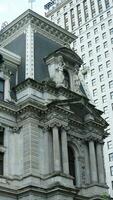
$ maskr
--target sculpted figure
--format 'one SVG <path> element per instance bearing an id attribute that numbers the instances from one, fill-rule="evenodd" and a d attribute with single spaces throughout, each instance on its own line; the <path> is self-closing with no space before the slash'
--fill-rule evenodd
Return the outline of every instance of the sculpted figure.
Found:
<path id="1" fill-rule="evenodd" d="M 64 78 L 63 69 L 65 64 L 64 63 L 62 56 L 57 56 L 59 57 L 54 58 L 50 64 L 48 65 L 49 75 L 50 73 L 50 78 L 55 82 L 57 86 L 63 86 L 64 82 Z"/>
<path id="2" fill-rule="evenodd" d="M 62 56 L 58 56 L 57 61 L 57 63 L 55 69 L 55 82 L 58 83 L 56 84 L 60 86 L 63 85 L 64 81 L 64 76 L 63 72 L 64 66 L 65 65 L 63 60 Z"/>

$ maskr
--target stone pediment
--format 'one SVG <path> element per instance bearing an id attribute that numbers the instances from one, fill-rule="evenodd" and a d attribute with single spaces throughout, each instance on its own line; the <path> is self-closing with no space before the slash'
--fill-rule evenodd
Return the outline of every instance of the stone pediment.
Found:
<path id="1" fill-rule="evenodd" d="M 46 61 L 50 59 L 52 57 L 58 57 L 59 55 L 63 57 L 64 59 L 65 60 L 73 64 L 73 67 L 75 67 L 75 64 L 78 64 L 77 70 L 78 70 L 80 66 L 83 62 L 79 56 L 72 50 L 70 48 L 64 47 L 59 49 L 58 49 L 52 53 L 47 56 L 44 60 Z"/>
<path id="2" fill-rule="evenodd" d="M 72 99 L 60 100 L 56 100 L 55 102 L 55 100 L 49 105 L 56 105 L 60 108 L 68 111 L 69 109 L 69 112 L 74 113 L 71 115 L 75 116 L 76 120 L 77 118 L 86 126 L 90 126 L 88 125 L 92 124 L 92 127 L 102 127 L 106 128 L 108 125 L 108 124 L 101 116 L 102 112 L 94 108 L 94 106 L 89 103 L 87 98 L 82 97 L 77 98 L 79 99 L 74 98 Z"/>

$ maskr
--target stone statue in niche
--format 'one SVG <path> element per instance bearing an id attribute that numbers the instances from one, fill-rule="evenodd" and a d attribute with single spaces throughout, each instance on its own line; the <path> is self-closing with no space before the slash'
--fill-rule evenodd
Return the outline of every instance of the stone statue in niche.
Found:
<path id="1" fill-rule="evenodd" d="M 64 76 L 63 71 L 65 64 L 63 60 L 63 57 L 61 56 L 59 56 L 56 58 L 55 59 L 54 63 L 53 63 L 48 66 L 50 77 L 56 84 L 56 86 L 64 86 Z"/>
<path id="2" fill-rule="evenodd" d="M 63 57 L 62 56 L 58 56 L 58 59 L 57 57 L 58 60 L 57 59 L 58 64 L 57 66 L 56 64 L 56 80 L 58 85 L 62 85 L 63 87 L 64 81 L 64 76 L 63 71 L 65 64 L 63 60 Z"/>

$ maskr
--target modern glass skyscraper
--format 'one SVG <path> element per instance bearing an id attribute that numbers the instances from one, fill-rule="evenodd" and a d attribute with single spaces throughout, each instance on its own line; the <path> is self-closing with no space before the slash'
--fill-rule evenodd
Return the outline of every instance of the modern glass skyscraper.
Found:
<path id="1" fill-rule="evenodd" d="M 81 70 L 82 74 L 87 85 L 89 89 L 93 100 L 98 109 L 100 109 L 104 112 L 103 117 L 107 121 L 109 125 L 106 131 L 109 135 L 105 141 L 104 150 L 104 154 L 106 173 L 107 183 L 109 187 L 109 191 L 111 196 L 113 196 L 113 0 L 63 0 L 61 1 L 56 1 L 55 5 L 46 12 L 46 17 L 55 23 L 76 35 L 78 38 L 73 44 L 73 48 L 82 58 L 84 63 Z"/>

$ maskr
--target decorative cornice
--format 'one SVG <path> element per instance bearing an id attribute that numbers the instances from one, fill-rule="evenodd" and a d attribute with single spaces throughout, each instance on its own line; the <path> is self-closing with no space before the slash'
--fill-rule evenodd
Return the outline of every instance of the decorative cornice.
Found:
<path id="1" fill-rule="evenodd" d="M 95 128 L 93 127 L 102 129 L 105 128 L 103 129 L 107 128 L 108 124 L 103 120 L 101 122 L 94 120 L 90 120 L 84 123 L 85 126 L 90 128 L 91 127 L 92 127 Z"/>
<path id="2" fill-rule="evenodd" d="M 94 133 L 89 133 L 85 135 L 84 140 L 85 141 L 89 142 L 90 141 L 97 141 L 95 142 L 99 141 L 102 141 L 102 136 L 98 135 Z"/>
<path id="3" fill-rule="evenodd" d="M 103 131 L 102 132 L 103 128 L 100 124 L 99 127 L 95 126 L 95 122 L 94 124 L 89 123 L 91 124 L 84 125 L 82 122 L 78 121 L 77 120 L 74 113 L 64 109 L 63 108 L 56 105 L 53 105 L 48 108 L 47 106 L 42 106 L 42 108 L 37 104 L 34 105 L 33 100 L 32 102 L 28 101 L 23 105 L 19 106 L 13 105 L 13 106 L 8 103 L 4 102 L 3 101 L 1 107 L 0 105 L 0 110 L 9 114 L 13 114 L 17 119 L 18 123 L 23 121 L 29 118 L 38 119 L 39 121 L 39 123 L 42 127 L 47 129 L 48 128 L 56 126 L 59 127 L 64 128 L 68 133 L 72 137 L 80 139 L 84 141 L 91 141 L 89 140 L 99 141 L 106 137 L 106 135 Z M 19 132 L 21 128 L 20 126 L 15 126 L 13 129 L 13 133 L 19 133 Z"/>
<path id="4" fill-rule="evenodd" d="M 74 64 L 73 66 L 75 71 L 78 70 L 79 70 L 80 65 L 83 63 L 82 59 L 72 50 L 66 47 L 61 47 L 63 48 L 60 48 L 50 54 L 45 58 L 44 59 L 47 63 L 48 65 L 48 60 L 52 58 L 58 57 L 59 55 L 62 56 L 68 60 L 70 60 L 70 62 Z M 79 64 L 77 66 L 76 62 L 77 63 Z M 76 64 L 76 68 L 75 69 L 75 64 Z"/>
<path id="5" fill-rule="evenodd" d="M 10 103 L 12 102 L 1 101 L 0 99 L 0 111 L 3 111 L 9 113 L 7 114 L 11 114 L 15 115 L 16 113 L 17 108 L 15 104 Z"/>
<path id="6" fill-rule="evenodd" d="M 62 94 L 63 96 L 68 98 L 71 99 L 76 98 L 74 99 L 78 99 L 80 100 L 83 96 L 84 100 L 88 101 L 87 97 L 83 95 L 82 96 L 74 92 L 63 87 L 62 86 L 57 88 L 57 87 L 51 85 L 47 82 L 46 81 L 40 82 L 38 82 L 32 79 L 29 78 L 27 79 L 15 87 L 14 89 L 17 93 L 24 90 L 24 89 L 28 87 L 28 86 L 33 88 L 39 91 L 43 92 L 45 91 L 55 95 L 57 97 Z"/>
<path id="7" fill-rule="evenodd" d="M 60 127 L 66 129 L 68 129 L 68 123 L 62 120 L 56 119 L 58 118 L 54 118 L 50 120 L 44 125 L 47 127 L 52 128 L 56 126 L 56 127 Z"/>
<path id="8" fill-rule="evenodd" d="M 71 33 L 70 33 L 62 28 L 58 26 L 52 22 L 41 16 L 31 10 L 28 10 L 25 12 L 17 18 L 11 23 L 2 30 L 1 29 L 0 36 L 0 43 L 1 43 L 9 37 L 11 37 L 15 32 L 20 30 L 23 27 L 30 22 L 31 24 L 35 26 L 35 28 L 38 32 L 41 31 L 42 33 L 46 32 L 49 38 L 51 37 L 55 39 L 54 40 L 56 39 L 57 42 L 65 44 L 69 44 L 73 42 L 77 37 Z M 24 27 L 23 30 L 24 32 Z"/>
<path id="9" fill-rule="evenodd" d="M 11 63 L 13 64 L 11 65 L 20 65 L 21 61 L 21 57 L 20 56 L 9 51 L 4 48 L 1 47 L 0 49 L 0 53 L 3 57 L 3 60 L 8 62 Z"/>

